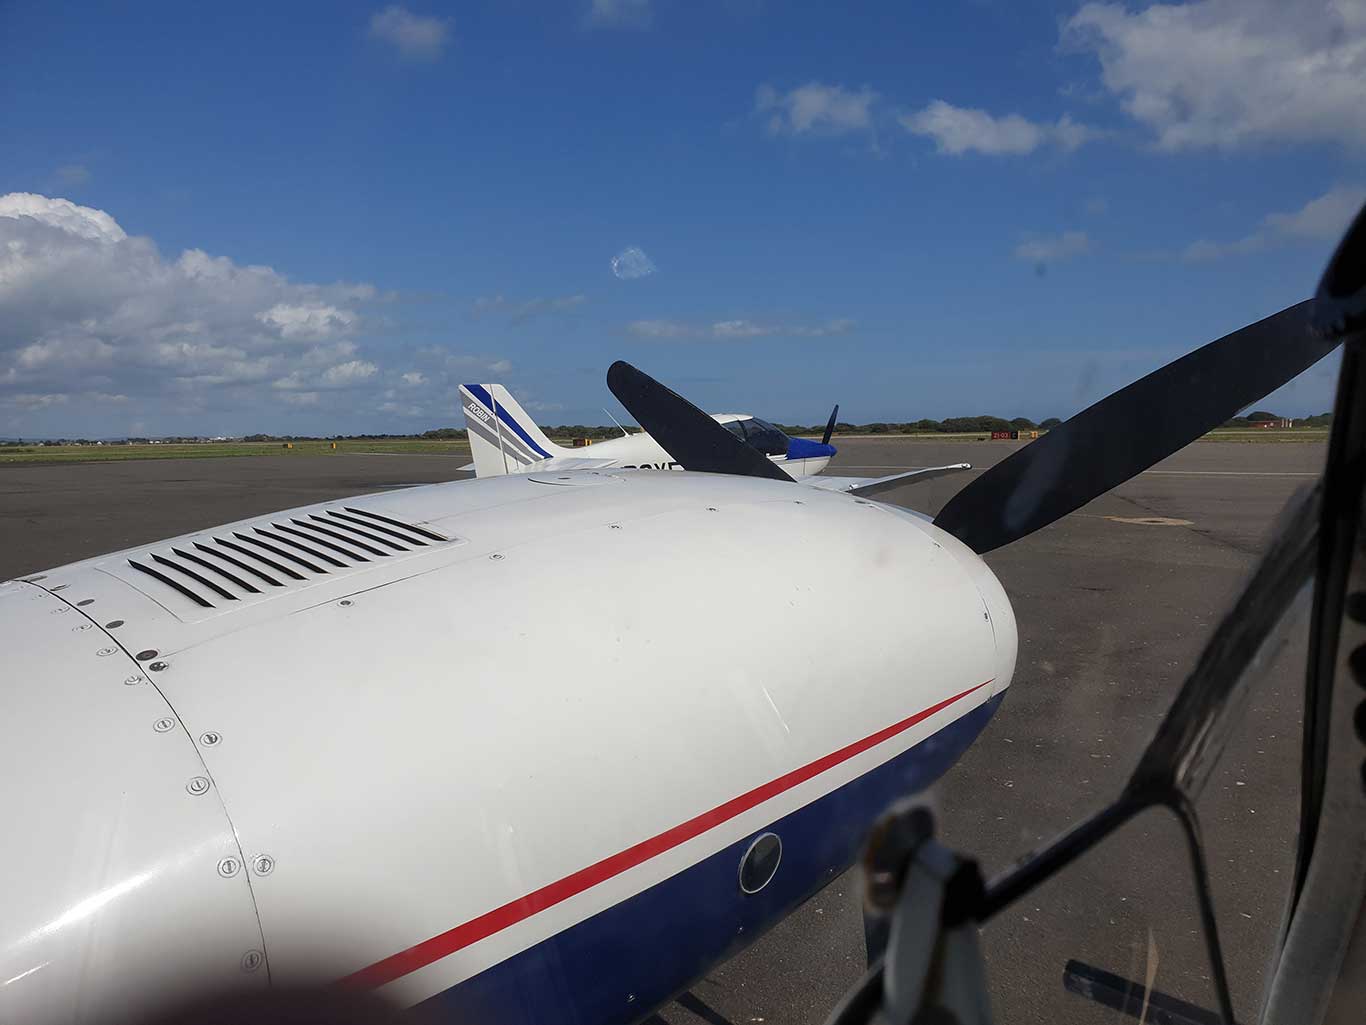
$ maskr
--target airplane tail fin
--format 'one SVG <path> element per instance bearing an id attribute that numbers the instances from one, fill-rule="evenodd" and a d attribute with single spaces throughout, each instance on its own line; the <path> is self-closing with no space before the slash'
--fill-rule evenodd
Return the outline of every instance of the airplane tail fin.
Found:
<path id="1" fill-rule="evenodd" d="M 536 463 L 557 456 L 569 454 L 573 451 L 553 444 L 504 387 L 497 384 L 466 384 L 460 386 L 462 406 L 477 478 L 524 472 L 533 468 Z"/>

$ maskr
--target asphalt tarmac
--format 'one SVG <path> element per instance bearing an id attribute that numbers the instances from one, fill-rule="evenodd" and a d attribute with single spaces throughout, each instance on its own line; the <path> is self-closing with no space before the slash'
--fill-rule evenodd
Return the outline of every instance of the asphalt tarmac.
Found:
<path id="1" fill-rule="evenodd" d="M 1021 641 L 1017 672 L 1005 704 L 980 739 L 936 789 L 940 837 L 994 874 L 1117 794 L 1218 618 L 1239 591 L 1286 499 L 1317 476 L 1326 452 L 1322 444 L 1197 443 L 1072 515 L 987 558 L 1014 602 Z M 1063 990 L 1063 965 L 1074 958 L 1207 1007 L 1215 1006 L 1180 835 L 1170 814 L 1152 811 L 986 925 L 982 935 L 996 1020 L 1003 1022 L 1115 1022 L 1118 1014 Z M 444 457 L 339 455 L 4 466 L 0 474 L 0 580 L 238 518 L 327 499 L 461 477 Z M 1281 657 L 1259 678 L 1238 728 L 1197 804 L 1238 1019 L 1254 1017 L 1264 965 L 1279 923 L 1296 841 L 1296 782 L 1305 623 L 1291 630 Z M 656 1017 L 672 1025 L 819 1022 L 865 968 L 857 870 L 842 876 L 749 949 L 716 970 Z M 879 496 L 933 514 L 976 473 L 1012 452 L 1020 443 L 844 439 L 830 472 L 876 477 L 914 466 L 969 461 L 975 470 Z"/>

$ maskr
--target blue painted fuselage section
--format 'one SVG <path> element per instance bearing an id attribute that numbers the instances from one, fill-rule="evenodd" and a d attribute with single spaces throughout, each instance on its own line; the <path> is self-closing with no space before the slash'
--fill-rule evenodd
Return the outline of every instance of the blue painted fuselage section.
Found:
<path id="1" fill-rule="evenodd" d="M 793 437 L 788 439 L 788 448 L 786 454 L 787 460 L 795 460 L 811 458 L 832 458 L 836 453 L 835 447 L 825 443 L 817 442 L 806 439 Z"/>
<path id="2" fill-rule="evenodd" d="M 870 826 L 894 799 L 925 789 L 950 768 L 981 732 L 1005 696 L 1003 691 L 891 760 L 648 889 L 545 940 L 419 1005 L 422 1011 L 452 1022 L 506 1025 L 609 1025 L 639 1020 L 768 930 L 851 864 L 859 854 Z M 773 880 L 757 894 L 745 894 L 738 885 L 739 863 L 755 836 L 769 830 L 782 839 L 782 858 Z"/>

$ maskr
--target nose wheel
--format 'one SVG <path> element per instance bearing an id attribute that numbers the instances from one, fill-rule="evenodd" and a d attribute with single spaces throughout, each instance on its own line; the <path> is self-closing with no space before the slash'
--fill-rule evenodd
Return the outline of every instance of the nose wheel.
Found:
<path id="1" fill-rule="evenodd" d="M 934 840 L 934 819 L 929 809 L 913 798 L 895 804 L 873 828 L 864 859 L 865 886 L 863 916 L 869 971 L 828 1019 L 827 1025 L 851 1025 L 855 1023 L 989 1025 L 991 1019 L 986 973 L 979 942 L 977 913 L 984 895 L 983 879 L 975 861 L 962 857 Z"/>

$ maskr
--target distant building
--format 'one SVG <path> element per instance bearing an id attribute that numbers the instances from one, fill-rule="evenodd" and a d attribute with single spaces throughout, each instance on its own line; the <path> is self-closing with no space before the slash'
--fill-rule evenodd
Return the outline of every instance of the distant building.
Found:
<path id="1" fill-rule="evenodd" d="M 1287 428 L 1292 428 L 1294 424 L 1293 419 L 1287 418 L 1256 421 L 1251 422 L 1251 426 L 1264 429 Z"/>

